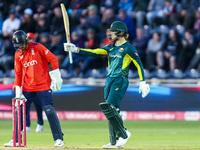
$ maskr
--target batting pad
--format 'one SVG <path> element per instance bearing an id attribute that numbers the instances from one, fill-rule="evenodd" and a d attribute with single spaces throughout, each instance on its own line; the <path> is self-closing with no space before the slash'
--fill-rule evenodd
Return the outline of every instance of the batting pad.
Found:
<path id="1" fill-rule="evenodd" d="M 114 106 L 112 104 L 106 103 L 100 103 L 99 105 L 103 112 L 106 117 L 110 123 L 113 127 L 115 131 L 117 136 L 120 137 L 124 138 L 125 140 L 128 137 L 124 127 L 123 124 L 122 118 L 121 117 Z"/>
<path id="2" fill-rule="evenodd" d="M 110 121 L 108 120 L 109 133 L 110 141 L 111 145 L 115 145 L 116 143 L 116 133 Z"/>
<path id="3" fill-rule="evenodd" d="M 48 105 L 44 107 L 44 110 L 48 119 L 50 125 L 54 140 L 55 142 L 58 138 L 59 139 L 63 140 L 63 134 L 61 130 L 60 122 L 59 121 L 56 113 L 55 110 L 52 105 Z"/>

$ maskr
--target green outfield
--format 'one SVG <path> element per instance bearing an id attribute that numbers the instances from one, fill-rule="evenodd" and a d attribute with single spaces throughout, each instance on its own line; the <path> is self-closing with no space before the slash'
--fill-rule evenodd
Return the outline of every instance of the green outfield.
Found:
<path id="1" fill-rule="evenodd" d="M 200 149 L 200 122 L 186 121 L 124 121 L 125 125 L 132 134 L 124 149 L 143 150 L 181 150 Z M 109 138 L 107 125 L 107 121 L 61 121 L 61 124 L 64 135 L 64 141 L 65 145 L 64 149 L 101 149 L 102 145 L 109 143 Z M 36 133 L 35 130 L 36 125 L 36 121 L 34 120 L 31 125 L 32 132 L 27 133 L 27 149 L 52 149 L 54 144 L 49 125 L 47 121 L 45 121 L 44 130 L 42 133 Z M 11 149 L 9 148 L 4 148 L 3 144 L 11 139 L 12 131 L 11 120 L 0 120 L 0 149 Z"/>

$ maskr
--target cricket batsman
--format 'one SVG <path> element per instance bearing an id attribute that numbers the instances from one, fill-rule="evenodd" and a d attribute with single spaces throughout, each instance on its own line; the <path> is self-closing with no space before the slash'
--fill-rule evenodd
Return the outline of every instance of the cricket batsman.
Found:
<path id="1" fill-rule="evenodd" d="M 54 55 L 45 47 L 42 44 L 34 42 L 29 42 L 28 37 L 24 31 L 20 30 L 14 32 L 12 41 L 15 48 L 17 50 L 15 54 L 15 97 L 16 101 L 20 101 L 22 99 L 26 98 L 26 111 L 30 108 L 31 103 L 36 99 L 39 98 L 40 101 L 48 119 L 52 133 L 55 143 L 54 147 L 61 147 L 64 145 L 63 140 L 63 134 L 61 130 L 61 126 L 54 108 L 53 103 L 52 90 L 59 91 L 61 88 L 63 80 L 62 81 L 58 65 L 58 61 L 55 55 Z M 4 144 L 5 147 L 13 147 L 13 139 L 9 142 Z M 51 63 L 53 70 L 49 72 L 48 62 Z M 16 144 L 18 147 L 18 136 L 16 136 Z M 23 123 L 23 118 L 22 121 Z"/>
<path id="2" fill-rule="evenodd" d="M 150 91 L 150 86 L 145 82 L 144 74 L 143 65 L 137 52 L 136 48 L 126 41 L 128 37 L 128 31 L 127 27 L 123 22 L 119 21 L 114 21 L 111 26 L 110 29 L 111 39 L 114 43 L 101 48 L 93 49 L 85 49 L 76 47 L 73 43 L 64 43 L 64 47 L 65 51 L 69 51 L 81 54 L 87 56 L 91 56 L 108 55 L 108 64 L 109 70 L 105 84 L 104 92 L 104 96 L 105 102 L 99 104 L 104 114 L 108 121 L 109 132 L 110 138 L 110 143 L 102 146 L 106 149 L 112 149 L 123 148 L 128 139 L 131 137 L 131 133 L 124 127 L 122 118 L 119 114 L 120 110 L 120 103 L 127 89 L 129 83 L 128 78 L 129 67 L 131 62 L 133 62 L 137 68 L 140 80 L 139 93 L 143 92 L 142 93 L 143 98 L 147 96 Z"/>
<path id="3" fill-rule="evenodd" d="M 35 98 L 33 102 L 34 103 L 37 114 L 38 119 L 37 122 L 36 132 L 42 132 L 43 130 L 43 122 L 44 124 L 42 113 L 42 109 L 43 111 L 40 99 L 36 98 Z M 30 124 L 31 124 L 30 117 L 30 111 L 31 107 L 30 106 L 28 111 L 27 109 L 26 120 L 26 132 L 31 132 L 31 129 Z M 27 34 L 28 38 L 28 41 L 31 42 L 35 42 L 35 37 L 34 33 L 28 32 Z"/>

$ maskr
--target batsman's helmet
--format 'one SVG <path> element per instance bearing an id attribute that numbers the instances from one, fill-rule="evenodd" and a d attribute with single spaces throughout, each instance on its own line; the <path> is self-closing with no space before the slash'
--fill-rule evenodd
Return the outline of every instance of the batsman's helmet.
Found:
<path id="1" fill-rule="evenodd" d="M 112 23 L 110 29 L 107 30 L 114 31 L 118 31 L 114 34 L 118 37 L 123 37 L 128 38 L 129 34 L 128 36 L 128 30 L 126 24 L 120 21 L 116 21 Z M 124 34 L 121 34 L 121 30 L 123 33 Z M 119 38 L 114 39 L 116 40 Z"/>
<path id="2" fill-rule="evenodd" d="M 24 31 L 20 30 L 19 30 L 15 32 L 14 33 L 12 38 L 12 42 L 13 44 L 15 49 L 17 50 L 19 47 L 20 46 L 21 46 L 28 43 L 28 37 Z"/>
<path id="3" fill-rule="evenodd" d="M 126 24 L 120 21 L 116 21 L 112 23 L 110 29 L 107 30 L 114 31 L 122 31 L 126 33 L 128 32 L 128 30 Z"/>

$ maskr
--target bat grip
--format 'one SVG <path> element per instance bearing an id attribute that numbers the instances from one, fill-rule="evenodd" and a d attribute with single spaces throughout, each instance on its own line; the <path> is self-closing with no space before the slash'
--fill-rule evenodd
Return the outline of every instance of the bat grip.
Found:
<path id="1" fill-rule="evenodd" d="M 72 53 L 70 49 L 69 54 L 70 64 L 73 64 Z"/>

